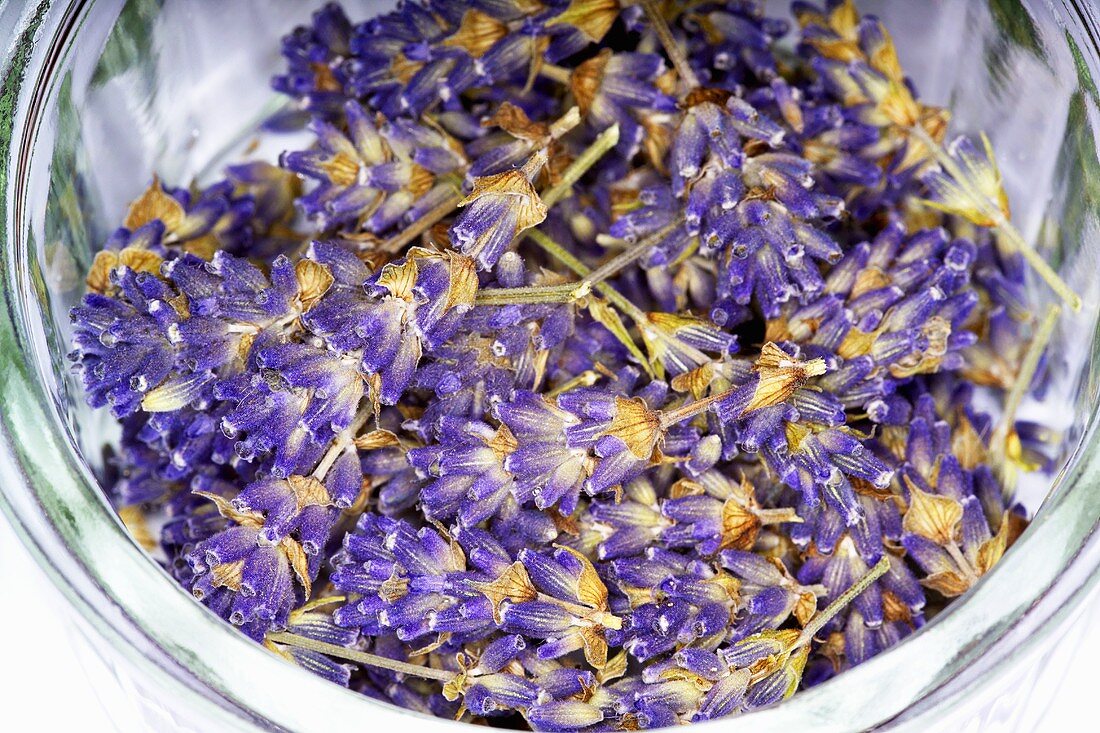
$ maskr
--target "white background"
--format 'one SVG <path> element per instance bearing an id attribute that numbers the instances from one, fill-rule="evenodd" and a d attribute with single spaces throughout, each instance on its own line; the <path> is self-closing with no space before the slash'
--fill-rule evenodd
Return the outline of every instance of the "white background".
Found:
<path id="1" fill-rule="evenodd" d="M 56 591 L 51 587 L 0 516 L 0 731 L 47 731 L 51 733 L 72 730 L 84 733 L 145 733 L 138 728 L 121 728 L 97 698 L 94 682 L 89 680 L 72 650 L 72 643 L 83 643 L 65 626 L 68 613 Z M 1097 665 L 1100 661 L 1100 624 L 1094 623 L 1066 674 L 1060 698 L 1055 700 L 1042 722 L 1041 731 L 1076 731 L 1096 728 L 1082 727 L 1082 721 L 1090 720 L 1095 727 Z M 1084 616 L 1095 617 L 1097 608 Z"/>

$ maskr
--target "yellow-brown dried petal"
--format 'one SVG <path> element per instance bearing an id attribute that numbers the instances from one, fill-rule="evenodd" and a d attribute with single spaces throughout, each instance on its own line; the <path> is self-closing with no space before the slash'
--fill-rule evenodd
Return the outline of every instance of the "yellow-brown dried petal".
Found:
<path id="1" fill-rule="evenodd" d="M 295 264 L 295 272 L 298 288 L 298 297 L 306 311 L 312 308 L 320 298 L 325 295 L 334 281 L 334 277 L 327 267 L 312 260 L 302 259 Z"/>
<path id="2" fill-rule="evenodd" d="M 1002 558 L 1008 546 L 1010 523 L 1002 520 L 1001 525 L 996 535 L 981 544 L 978 551 L 976 564 L 979 574 L 983 575 L 991 570 L 996 563 Z"/>
<path id="3" fill-rule="evenodd" d="M 793 453 L 800 451 L 803 440 L 813 432 L 809 426 L 799 423 L 787 422 L 785 426 L 785 435 L 789 450 Z"/>
<path id="4" fill-rule="evenodd" d="M 415 164 L 410 164 L 409 169 L 408 180 L 403 189 L 411 194 L 418 199 L 426 194 L 435 186 L 436 180 L 436 175 L 422 166 Z"/>
<path id="5" fill-rule="evenodd" d="M 513 433 L 503 422 L 486 445 L 491 449 L 498 460 L 502 461 L 519 447 L 519 443 Z"/>
<path id="6" fill-rule="evenodd" d="M 882 40 L 881 45 L 869 56 L 868 61 L 872 68 L 878 71 L 888 78 L 899 83 L 904 82 L 905 75 L 899 60 L 894 42 L 885 25 L 879 22 L 878 27 Z"/>
<path id="7" fill-rule="evenodd" d="M 140 506 L 130 505 L 118 508 L 118 515 L 133 539 L 147 551 L 151 551 L 156 548 L 157 542 L 148 524 L 147 518 Z"/>
<path id="8" fill-rule="evenodd" d="M 864 59 L 863 50 L 857 42 L 841 38 L 813 38 L 808 41 L 823 57 L 847 64 Z"/>
<path id="9" fill-rule="evenodd" d="M 885 590 L 882 593 L 882 603 L 884 618 L 887 622 L 902 622 L 908 624 L 912 622 L 912 613 L 910 608 L 904 603 L 892 592 Z"/>
<path id="10" fill-rule="evenodd" d="M 601 85 L 605 68 L 611 57 L 611 49 L 604 49 L 599 54 L 577 66 L 570 76 L 570 88 L 582 115 L 588 113 Z"/>
<path id="11" fill-rule="evenodd" d="M 780 404 L 787 400 L 813 376 L 819 376 L 825 373 L 825 363 L 823 359 L 815 359 L 804 362 L 788 355 L 771 341 L 764 345 L 760 356 L 753 367 L 759 376 L 753 395 L 742 414 L 744 415 L 756 410 Z"/>
<path id="12" fill-rule="evenodd" d="M 336 186 L 345 188 L 357 183 L 360 175 L 360 161 L 343 152 L 339 152 L 319 164 L 330 181 Z"/>
<path id="13" fill-rule="evenodd" d="M 767 320 L 765 324 L 765 341 L 770 342 L 791 340 L 792 335 L 789 319 L 783 316 Z"/>
<path id="14" fill-rule="evenodd" d="M 310 506 L 331 506 L 333 502 L 328 490 L 321 481 L 312 476 L 290 475 L 287 480 L 289 486 L 296 498 L 298 512 Z"/>
<path id="15" fill-rule="evenodd" d="M 546 140 L 550 134 L 549 126 L 544 123 L 531 121 L 523 109 L 506 101 L 501 103 L 492 116 L 483 122 L 483 126 L 495 126 L 499 127 L 513 137 L 530 142 L 540 143 Z"/>
<path id="16" fill-rule="evenodd" d="M 210 570 L 212 585 L 216 588 L 227 588 L 235 592 L 239 592 L 242 588 L 244 559 L 228 563 L 222 563 L 213 565 Z"/>
<path id="17" fill-rule="evenodd" d="M 467 683 L 467 676 L 465 671 L 461 671 L 443 685 L 441 692 L 445 699 L 452 702 L 459 700 L 463 697 Z"/>
<path id="18" fill-rule="evenodd" d="M 227 499 L 219 495 L 208 492 L 200 491 L 193 491 L 192 493 L 207 499 L 214 504 L 220 515 L 243 526 L 262 527 L 264 523 L 264 519 L 261 514 L 253 513 L 238 512 Z"/>
<path id="19" fill-rule="evenodd" d="M 216 235 L 212 232 L 208 232 L 199 237 L 185 241 L 182 246 L 183 250 L 187 253 L 208 261 L 212 259 L 216 252 L 221 248 L 221 244 Z"/>
<path id="20" fill-rule="evenodd" d="M 887 91 L 884 97 L 879 100 L 878 111 L 882 114 L 891 122 L 903 128 L 912 127 L 920 122 L 922 113 L 921 106 L 916 102 L 908 88 L 905 84 L 891 79 L 887 86 Z"/>
<path id="21" fill-rule="evenodd" d="M 167 301 L 181 319 L 185 319 L 190 318 L 190 301 L 185 293 L 181 293 Z"/>
<path id="22" fill-rule="evenodd" d="M 409 582 L 408 578 L 397 575 L 395 571 L 390 577 L 379 586 L 378 594 L 379 598 L 388 603 L 394 603 L 404 597 L 408 594 Z"/>
<path id="23" fill-rule="evenodd" d="M 720 549 L 750 550 L 755 544 L 761 525 L 759 518 L 734 498 L 730 498 L 725 501 L 722 508 L 722 535 Z"/>
<path id="24" fill-rule="evenodd" d="M 357 449 L 366 451 L 389 447 L 399 447 L 401 444 L 398 436 L 389 430 L 381 429 L 376 429 L 354 439 L 354 445 Z"/>
<path id="25" fill-rule="evenodd" d="M 858 273 L 852 287 L 849 295 L 849 299 L 853 300 L 864 294 L 886 287 L 892 284 L 892 278 L 882 270 L 877 267 L 870 266 L 863 269 Z"/>
<path id="26" fill-rule="evenodd" d="M 465 206 L 485 195 L 500 195 L 513 197 L 517 200 L 511 203 L 516 215 L 516 233 L 539 224 L 546 219 L 548 211 L 531 182 L 521 170 L 510 170 L 502 173 L 476 178 L 472 192 L 459 202 L 459 206 Z"/>
<path id="27" fill-rule="evenodd" d="M 452 632 L 444 632 L 439 634 L 436 640 L 422 647 L 409 651 L 409 657 L 411 658 L 426 655 L 435 651 L 449 642 L 452 636 Z"/>
<path id="28" fill-rule="evenodd" d="M 705 487 L 701 484 L 686 478 L 683 478 L 676 481 L 669 489 L 669 496 L 673 499 L 699 495 L 705 493 Z"/>
<path id="29" fill-rule="evenodd" d="M 139 198 L 132 202 L 122 225 L 132 231 L 155 220 L 159 220 L 163 222 L 167 231 L 172 232 L 182 224 L 186 215 L 184 208 L 176 199 L 164 191 L 159 179 L 155 175 L 149 187 Z"/>
<path id="30" fill-rule="evenodd" d="M 290 537 L 284 537 L 279 544 L 304 591 L 305 597 L 309 598 L 312 592 L 312 580 L 309 573 L 309 560 L 301 544 Z"/>
<path id="31" fill-rule="evenodd" d="M 608 590 L 589 559 L 581 553 L 570 547 L 559 545 L 554 546 L 566 551 L 575 557 L 581 563 L 581 571 L 577 581 L 576 595 L 579 602 L 599 611 L 607 611 Z"/>
<path id="32" fill-rule="evenodd" d="M 100 250 L 95 256 L 85 281 L 87 286 L 90 291 L 103 294 L 113 289 L 110 279 L 110 274 L 118 265 L 118 256 L 116 252 L 109 250 Z"/>
<path id="33" fill-rule="evenodd" d="M 824 373 L 825 369 L 823 360 L 817 359 L 807 362 L 802 362 L 789 355 L 773 342 L 766 342 L 762 348 L 759 356 L 754 365 L 754 369 L 758 371 L 788 369 L 801 366 L 808 372 L 812 372 L 811 376 L 817 376 Z"/>
<path id="34" fill-rule="evenodd" d="M 818 605 L 817 596 L 813 593 L 808 591 L 799 594 L 798 599 L 793 607 L 792 612 L 799 624 L 804 627 L 813 617 L 816 614 Z"/>
<path id="35" fill-rule="evenodd" d="M 910 503 L 903 519 L 903 531 L 919 535 L 941 546 L 945 546 L 955 541 L 963 514 L 962 504 L 950 497 L 931 494 L 923 491 L 907 480 L 910 494 Z"/>
<path id="36" fill-rule="evenodd" d="M 416 258 L 411 257 L 401 264 L 391 263 L 386 265 L 379 274 L 376 284 L 389 290 L 392 297 L 410 302 L 414 300 L 413 289 L 417 281 L 418 267 Z"/>
<path id="37" fill-rule="evenodd" d="M 885 501 L 898 498 L 890 488 L 879 488 L 875 486 L 871 482 L 855 476 L 849 478 L 855 492 L 860 495 L 869 497 L 879 501 Z"/>
<path id="38" fill-rule="evenodd" d="M 858 38 L 860 15 L 852 0 L 845 0 L 831 10 L 828 17 L 828 24 L 831 30 L 841 37 L 854 39 Z"/>
<path id="39" fill-rule="evenodd" d="M 565 10 L 547 23 L 547 27 L 559 24 L 569 24 L 581 31 L 591 42 L 598 43 L 603 39 L 618 16 L 620 8 L 618 0 L 573 0 Z"/>
<path id="40" fill-rule="evenodd" d="M 442 42 L 442 45 L 464 49 L 472 58 L 480 58 L 497 42 L 508 35 L 508 27 L 503 23 L 489 15 L 475 9 L 468 9 L 463 16 L 459 27 L 452 35 Z"/>
<path id="41" fill-rule="evenodd" d="M 966 592 L 970 587 L 968 582 L 960 575 L 952 571 L 943 571 L 928 576 L 920 581 L 922 585 L 938 592 L 945 597 L 949 598 L 956 597 Z"/>
<path id="42" fill-rule="evenodd" d="M 625 675 L 628 667 L 628 657 L 625 650 L 621 650 L 619 653 L 608 659 L 606 663 L 597 671 L 596 675 L 597 681 L 601 684 L 606 684 Z"/>
<path id="43" fill-rule="evenodd" d="M 870 353 L 879 334 L 875 332 L 865 332 L 853 326 L 847 333 L 837 348 L 837 355 L 847 360 L 856 358 Z"/>
<path id="44" fill-rule="evenodd" d="M 443 538 L 448 542 L 450 556 L 447 570 L 455 572 L 465 572 L 467 559 L 464 551 L 461 546 L 452 536 L 445 526 L 441 523 L 435 520 L 429 520 Z"/>
<path id="45" fill-rule="evenodd" d="M 638 460 L 650 460 L 663 434 L 660 417 L 655 411 L 650 410 L 643 399 L 636 397 L 628 398 L 616 397 L 616 408 L 615 415 L 607 429 L 603 434 L 619 438 Z"/>
<path id="46" fill-rule="evenodd" d="M 602 627 L 592 626 L 581 628 L 579 632 L 583 643 L 583 650 L 586 662 L 596 669 L 601 669 L 608 664 L 608 645 Z"/>
<path id="47" fill-rule="evenodd" d="M 956 458 L 963 469 L 967 471 L 972 471 L 987 460 L 987 451 L 985 443 L 970 420 L 964 414 L 960 414 L 956 427 L 952 434 L 952 453 Z"/>
<path id="48" fill-rule="evenodd" d="M 424 62 L 410 60 L 407 56 L 400 52 L 393 57 L 390 66 L 390 72 L 396 80 L 402 84 L 406 84 L 411 80 L 413 76 L 423 68 Z"/>
<path id="49" fill-rule="evenodd" d="M 476 269 L 475 261 L 471 258 L 454 251 L 446 251 L 444 256 L 449 266 L 449 284 L 446 302 L 446 310 L 459 306 L 469 307 L 473 305 L 479 286 L 479 282 Z"/>
<path id="50" fill-rule="evenodd" d="M 496 579 L 490 582 L 471 582 L 472 587 L 487 597 L 492 606 L 494 622 L 502 624 L 501 609 L 504 600 L 516 603 L 537 599 L 538 594 L 522 562 L 516 561 Z"/>
<path id="51" fill-rule="evenodd" d="M 118 252 L 118 263 L 136 272 L 143 272 L 155 275 L 159 274 L 163 259 L 155 253 L 143 248 L 128 246 Z"/>
<path id="52" fill-rule="evenodd" d="M 702 399 L 710 385 L 714 381 L 715 373 L 713 363 L 706 363 L 692 370 L 673 377 L 670 384 L 675 391 L 689 393 L 696 399 Z"/>

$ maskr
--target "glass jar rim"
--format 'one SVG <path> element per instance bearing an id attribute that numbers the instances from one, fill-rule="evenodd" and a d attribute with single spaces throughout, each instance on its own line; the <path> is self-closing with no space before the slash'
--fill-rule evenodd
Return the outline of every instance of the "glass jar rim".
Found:
<path id="1" fill-rule="evenodd" d="M 225 624 L 186 593 L 132 540 L 108 505 L 66 426 L 63 411 L 37 376 L 50 364 L 29 276 L 32 238 L 30 170 L 56 70 L 79 31 L 92 3 L 75 0 L 0 11 L 0 27 L 12 21 L 0 99 L 10 113 L 0 120 L 0 220 L 0 345 L 1 396 L 5 407 L 0 418 L 0 507 L 54 582 L 88 621 L 144 672 L 167 681 L 199 711 L 245 727 L 248 722 L 281 729 L 312 730 L 321 725 L 312 711 L 325 709 L 324 726 L 360 723 L 365 712 L 398 722 L 407 711 L 365 698 L 289 665 Z M 740 719 L 762 731 L 811 724 L 815 730 L 861 730 L 882 725 L 944 687 L 974 663 L 1040 640 L 1063 614 L 1100 582 L 1100 490 L 1100 429 L 1093 413 L 1081 441 L 1034 522 L 998 566 L 962 599 L 904 642 L 857 667 L 774 708 L 754 712 Z M 1076 0 L 1061 2 L 1077 21 L 1071 31 L 1094 71 L 1100 72 L 1100 53 L 1092 39 L 1100 36 L 1097 19 Z"/>

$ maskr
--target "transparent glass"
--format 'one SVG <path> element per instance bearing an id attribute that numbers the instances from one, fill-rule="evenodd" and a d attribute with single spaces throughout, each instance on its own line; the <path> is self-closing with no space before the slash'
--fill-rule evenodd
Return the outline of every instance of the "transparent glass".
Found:
<path id="1" fill-rule="evenodd" d="M 84 407 L 64 361 L 69 330 L 66 312 L 82 292 L 82 272 L 128 202 L 146 185 L 151 170 L 176 183 L 206 176 L 248 143 L 255 125 L 276 103 L 265 82 L 279 63 L 278 36 L 307 17 L 313 3 L 290 0 L 133 0 L 129 1 L 0 3 L 0 37 L 5 41 L 0 101 L 0 503 L 11 524 L 67 599 L 90 644 L 89 664 L 117 679 L 118 700 L 138 701 L 138 713 L 155 730 L 335 730 L 370 723 L 409 725 L 411 715 L 326 683 L 274 657 L 207 612 L 131 541 L 97 487 L 98 447 L 111 429 L 102 416 Z M 1084 610 L 1100 564 L 1100 449 L 1095 425 L 1100 379 L 1100 277 L 1100 167 L 1095 136 L 1100 120 L 1100 25 L 1089 0 L 945 0 L 918 2 L 858 2 L 883 17 L 896 36 L 903 61 L 927 100 L 953 109 L 956 131 L 988 131 L 1001 162 L 1019 224 L 1085 299 L 1083 311 L 1066 317 L 1055 336 L 1056 378 L 1045 403 L 1027 406 L 1056 422 L 1066 435 L 1065 467 L 1054 480 L 1031 487 L 1033 504 L 1043 503 L 1032 526 L 991 575 L 919 633 L 868 663 L 777 708 L 714 724 L 767 732 L 812 728 L 821 731 L 950 729 L 999 721 L 1026 730 L 1055 687 L 1043 666 L 1055 654 L 1069 653 L 1054 643 Z M 361 15 L 388 3 L 349 2 Z"/>

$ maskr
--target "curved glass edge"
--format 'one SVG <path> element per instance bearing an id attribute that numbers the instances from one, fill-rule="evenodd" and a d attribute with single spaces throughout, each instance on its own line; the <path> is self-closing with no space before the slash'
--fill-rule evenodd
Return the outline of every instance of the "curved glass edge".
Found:
<path id="1" fill-rule="evenodd" d="M 1048 666 L 1054 657 L 1073 657 L 1075 649 L 1063 649 L 1080 643 L 1083 632 L 1090 632 L 1090 625 L 1084 617 L 1096 605 L 1100 584 L 1092 583 L 1080 592 L 1085 601 L 1064 604 L 1055 615 L 1044 620 L 1037 631 L 1024 624 L 1015 627 L 974 665 L 968 668 L 943 689 L 927 697 L 879 729 L 893 733 L 917 733 L 928 729 L 930 717 L 944 722 L 943 729 L 948 731 L 952 725 L 990 725 L 996 723 L 990 717 L 1011 722 L 1012 730 L 1038 730 L 1037 723 L 1052 703 L 1068 671 L 1066 667 Z"/>
<path id="2" fill-rule="evenodd" d="M 122 605 L 103 591 L 100 577 L 89 573 L 73 548 L 87 545 L 89 535 L 111 530 L 111 519 L 96 516 L 96 506 L 86 506 L 79 497 L 51 492 L 62 485 L 79 486 L 87 480 L 74 465 L 55 460 L 64 447 L 56 442 L 56 427 L 40 421 L 50 400 L 36 387 L 29 335 L 21 329 L 19 303 L 26 303 L 26 294 L 15 292 L 25 285 L 17 278 L 27 249 L 16 244 L 31 232 L 21 230 L 25 208 L 23 164 L 38 123 L 24 90 L 38 88 L 43 67 L 58 61 L 47 53 L 58 46 L 43 41 L 80 25 L 81 10 L 78 2 L 66 10 L 45 2 L 23 5 L 12 3 L 0 6 L 0 34 L 8 43 L 3 61 L 0 91 L 0 192 L 0 239 L 3 316 L 0 320 L 0 371 L 4 408 L 0 413 L 0 481 L 6 490 L 0 492 L 0 513 L 57 589 L 92 630 L 118 650 L 125 661 L 136 666 L 152 681 L 160 681 L 184 702 L 230 730 L 240 729 L 239 707 L 215 702 L 205 686 L 180 684 L 181 674 L 166 651 L 141 642 L 136 621 L 128 618 Z"/>
<path id="3" fill-rule="evenodd" d="M 361 723 L 368 704 L 373 722 L 400 724 L 413 714 L 367 700 L 278 660 L 216 619 L 178 587 L 166 585 L 163 571 L 134 544 L 99 497 L 93 478 L 59 429 L 60 417 L 35 375 L 40 357 L 34 346 L 35 300 L 20 272 L 24 271 L 31 232 L 24 218 L 27 190 L 19 176 L 27 170 L 36 128 L 34 100 L 20 94 L 78 20 L 82 3 L 74 3 L 68 10 L 42 3 L 25 10 L 9 37 L 17 38 L 4 61 L 0 108 L 6 111 L 0 123 L 0 214 L 5 227 L 0 232 L 0 370 L 5 408 L 0 416 L 0 506 L 55 583 L 92 625 L 145 674 L 161 678 L 182 704 L 231 728 L 263 727 L 307 731 Z M 1100 505 L 1100 453 L 1097 432 L 1093 423 L 1063 486 L 999 568 L 976 586 L 966 600 L 931 624 L 914 639 L 827 684 L 804 693 L 782 706 L 719 724 L 768 731 L 809 724 L 822 731 L 858 730 L 882 725 L 952 679 L 996 646 L 1012 648 L 1012 640 L 1036 639 L 1057 624 L 1051 623 L 1098 581 L 1092 576 L 1100 561 L 1096 528 Z M 323 722 L 312 712 L 325 709 Z"/>

